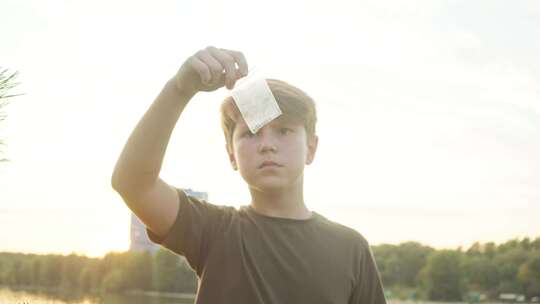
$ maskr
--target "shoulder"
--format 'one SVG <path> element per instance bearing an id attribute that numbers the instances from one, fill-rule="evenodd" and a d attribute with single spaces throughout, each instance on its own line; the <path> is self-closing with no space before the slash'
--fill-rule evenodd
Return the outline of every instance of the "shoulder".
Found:
<path id="1" fill-rule="evenodd" d="M 187 222 L 199 222 L 206 226 L 210 226 L 229 225 L 231 221 L 234 221 L 238 214 L 238 210 L 234 207 L 230 205 L 218 204 L 209 202 L 206 195 L 200 195 L 196 192 L 179 188 L 177 188 L 179 195 L 180 205 L 178 215 L 178 219 L 182 219 Z"/>
<path id="2" fill-rule="evenodd" d="M 352 244 L 364 249 L 369 248 L 369 244 L 367 240 L 363 235 L 363 234 L 353 228 L 329 219 L 317 213 L 320 218 L 319 222 L 321 226 L 325 228 L 337 237 Z"/>
<path id="3" fill-rule="evenodd" d="M 200 208 L 207 208 L 209 209 L 232 213 L 237 212 L 236 208 L 230 205 L 217 204 L 212 202 L 209 202 L 205 192 L 196 192 L 189 189 L 176 188 L 179 196 L 180 203 L 184 205 L 192 205 L 196 206 Z"/>

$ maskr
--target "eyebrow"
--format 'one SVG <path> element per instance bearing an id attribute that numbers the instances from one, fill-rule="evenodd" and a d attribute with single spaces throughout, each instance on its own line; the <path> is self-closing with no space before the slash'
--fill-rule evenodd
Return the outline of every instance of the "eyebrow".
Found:
<path id="1" fill-rule="evenodd" d="M 273 125 L 279 127 L 287 126 L 288 127 L 292 127 L 299 126 L 302 124 L 299 122 L 297 122 L 289 118 L 281 117 L 279 117 L 275 119 L 268 123 L 268 125 Z M 237 124 L 234 130 L 238 130 L 238 133 L 243 134 L 248 131 L 251 132 L 250 128 L 245 124 Z"/>
<path id="2" fill-rule="evenodd" d="M 299 126 L 303 124 L 302 123 L 291 119 L 289 118 L 278 118 L 275 123 L 279 125 L 295 126 Z"/>

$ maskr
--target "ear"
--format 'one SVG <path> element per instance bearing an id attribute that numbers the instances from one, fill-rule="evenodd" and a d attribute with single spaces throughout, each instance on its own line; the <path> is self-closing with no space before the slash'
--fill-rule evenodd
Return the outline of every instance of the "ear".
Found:
<path id="1" fill-rule="evenodd" d="M 308 139 L 308 148 L 306 162 L 307 165 L 311 164 L 313 161 L 317 150 L 318 144 L 318 136 L 316 135 L 312 135 L 314 136 L 310 139 Z"/>
<path id="2" fill-rule="evenodd" d="M 232 147 L 230 147 L 227 143 L 225 146 L 229 159 L 230 163 L 234 171 L 238 170 L 237 164 L 236 161 Z"/>

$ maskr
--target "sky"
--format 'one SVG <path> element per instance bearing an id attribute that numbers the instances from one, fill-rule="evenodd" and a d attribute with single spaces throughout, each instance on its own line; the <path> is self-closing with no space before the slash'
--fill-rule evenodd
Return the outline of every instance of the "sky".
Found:
<path id="1" fill-rule="evenodd" d="M 359 1 L 273 1 L 264 5 L 248 0 L 132 1 L 3 0 L 0 4 L 0 66 L 18 72 L 19 86 L 12 92 L 25 94 L 12 99 L 4 111 L 8 117 L 0 125 L 0 137 L 8 145 L 0 147 L 10 162 L 0 164 L 0 251 L 35 253 L 74 253 L 95 256 L 129 249 L 130 211 L 110 185 L 113 168 L 129 135 L 161 89 L 189 56 L 210 45 L 243 52 L 250 66 L 255 66 L 269 77 L 284 80 L 306 91 L 317 102 L 319 147 L 314 162 L 305 169 L 304 197 L 308 208 L 360 232 L 373 245 L 414 241 L 437 248 L 466 248 L 476 241 L 501 243 L 509 239 L 540 236 L 540 39 L 540 2 L 491 0 Z M 227 95 L 226 88 L 214 92 L 197 94 L 182 114 L 171 136 L 160 177 L 173 186 L 208 192 L 211 204 L 238 206 L 249 204 L 249 192 L 243 180 L 229 165 L 219 121 L 219 104 Z"/>

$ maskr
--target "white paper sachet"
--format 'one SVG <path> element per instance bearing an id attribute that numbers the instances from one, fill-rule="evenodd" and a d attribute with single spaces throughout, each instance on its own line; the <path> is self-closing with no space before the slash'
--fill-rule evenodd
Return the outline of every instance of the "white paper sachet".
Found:
<path id="1" fill-rule="evenodd" d="M 259 71 L 252 70 L 247 76 L 237 81 L 234 88 L 231 92 L 231 94 L 247 125 L 251 132 L 254 134 L 261 128 L 282 114 L 282 112 L 265 79 Z"/>

